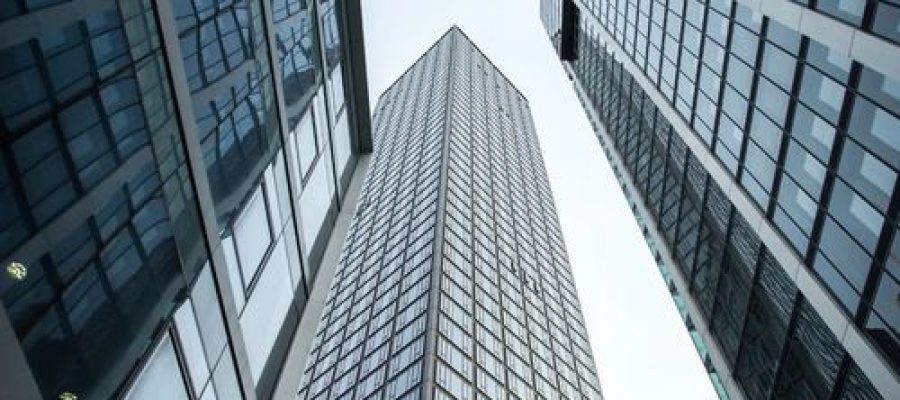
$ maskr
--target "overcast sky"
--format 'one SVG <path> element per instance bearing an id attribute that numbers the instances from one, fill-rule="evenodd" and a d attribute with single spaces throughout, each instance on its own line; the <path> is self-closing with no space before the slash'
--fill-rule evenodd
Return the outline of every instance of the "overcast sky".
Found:
<path id="1" fill-rule="evenodd" d="M 365 0 L 363 4 L 369 91 L 372 108 L 379 95 L 448 29 L 457 24 L 529 100 L 545 160 L 590 337 L 604 395 L 607 400 L 656 399 L 712 399 L 717 398 L 644 240 L 568 80 L 540 23 L 537 0 Z"/>

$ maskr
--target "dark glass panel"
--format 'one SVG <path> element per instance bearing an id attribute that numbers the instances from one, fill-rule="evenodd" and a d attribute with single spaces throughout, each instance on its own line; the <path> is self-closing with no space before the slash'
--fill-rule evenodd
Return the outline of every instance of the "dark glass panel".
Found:
<path id="1" fill-rule="evenodd" d="M 748 310 L 748 315 L 742 338 L 741 350 L 734 371 L 736 379 L 749 398 L 768 398 L 771 390 L 774 385 L 775 375 L 779 367 L 779 361 L 787 334 L 788 323 L 793 310 L 794 300 L 798 291 L 783 270 L 768 252 L 764 252 L 757 281 L 753 288 Z"/>
<path id="2" fill-rule="evenodd" d="M 841 344 L 808 302 L 804 300 L 800 304 L 793 331 L 782 363 L 780 367 L 774 394 L 775 398 L 806 399 L 815 400 L 829 397 L 842 359 L 845 355 Z"/>

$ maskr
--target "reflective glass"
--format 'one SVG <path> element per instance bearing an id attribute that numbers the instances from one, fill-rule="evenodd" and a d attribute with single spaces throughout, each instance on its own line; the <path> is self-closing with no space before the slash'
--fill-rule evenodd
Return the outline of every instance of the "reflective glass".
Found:
<path id="1" fill-rule="evenodd" d="M 129 400 L 149 400 L 162 398 L 176 400 L 189 400 L 184 382 L 184 378 L 181 374 L 177 355 L 170 337 L 167 333 L 152 354 L 131 388 L 124 397 Z"/>
<path id="2" fill-rule="evenodd" d="M 262 185 L 260 185 L 253 193 L 236 220 L 234 226 L 234 234 L 237 247 L 237 253 L 240 263 L 243 281 L 245 286 L 249 286 L 256 274 L 272 240 L 271 231 Z"/>

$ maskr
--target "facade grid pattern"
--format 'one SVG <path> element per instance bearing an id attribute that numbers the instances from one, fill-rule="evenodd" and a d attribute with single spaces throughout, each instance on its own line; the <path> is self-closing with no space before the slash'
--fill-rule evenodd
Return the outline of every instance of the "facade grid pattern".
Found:
<path id="1" fill-rule="evenodd" d="M 349 25 L 359 21 L 358 7 L 336 1 L 276 0 L 81 0 L 13 1 L 0 4 L 0 173 L 0 258 L 4 269 L 0 281 L 0 350 L 19 357 L 3 361 L 5 370 L 17 371 L 16 379 L 5 379 L 0 398 L 269 399 L 278 384 L 286 380 L 283 369 L 315 278 L 361 148 L 368 148 L 368 101 L 354 82 L 365 84 L 363 56 L 342 45 L 359 32 Z"/>
<path id="2" fill-rule="evenodd" d="M 885 76 L 864 64 L 842 56 L 813 37 L 805 36 L 739 2 L 679 0 L 574 1 L 581 12 L 577 24 L 577 58 L 567 63 L 578 84 L 583 106 L 598 115 L 597 129 L 609 132 L 610 140 L 601 139 L 607 151 L 614 152 L 637 187 L 622 189 L 641 199 L 650 214 L 638 217 L 652 219 L 662 235 L 653 244 L 669 249 L 689 286 L 680 290 L 699 306 L 699 315 L 683 315 L 691 327 L 691 318 L 705 321 L 727 365 L 715 365 L 706 357 L 715 383 L 720 372 L 733 375 L 747 398 L 779 397 L 787 393 L 779 371 L 822 369 L 817 384 L 805 384 L 805 393 L 834 398 L 874 393 L 832 330 L 810 335 L 822 329 L 822 322 L 801 294 L 781 295 L 773 306 L 786 310 L 751 319 L 760 264 L 778 263 L 747 222 L 697 158 L 680 137 L 693 134 L 747 195 L 755 209 L 775 228 L 778 236 L 810 272 L 885 362 L 897 377 L 900 336 L 900 285 L 896 271 L 898 216 L 897 172 L 900 167 L 900 118 L 899 77 Z M 755 383 L 748 381 L 746 337 L 756 331 L 778 336 L 769 344 L 766 379 Z M 864 22 L 849 21 L 827 10 L 829 2 L 801 2 L 873 33 L 872 13 L 882 2 L 841 2 L 843 12 L 858 6 Z M 614 58 L 628 58 L 673 112 L 663 113 L 635 79 Z M 811 357 L 832 360 L 825 363 L 798 363 L 790 357 L 798 346 Z M 817 328 L 803 332 L 810 341 L 784 341 L 806 321 Z M 559 36 L 557 17 L 541 15 L 552 39 Z M 689 127 L 688 132 L 675 131 L 667 118 L 679 118 Z M 759 323 L 782 327 L 774 330 L 754 330 Z M 614 56 L 604 40 L 612 40 L 620 53 Z M 702 354 L 707 345 L 695 340 Z M 797 292 L 790 278 L 788 292 Z"/>
<path id="3" fill-rule="evenodd" d="M 526 100 L 457 27 L 452 29 L 384 93 L 375 111 L 375 150 L 360 204 L 326 308 L 308 364 L 300 399 L 369 398 L 503 399 L 507 398 L 586 399 L 602 398 L 540 151 Z"/>

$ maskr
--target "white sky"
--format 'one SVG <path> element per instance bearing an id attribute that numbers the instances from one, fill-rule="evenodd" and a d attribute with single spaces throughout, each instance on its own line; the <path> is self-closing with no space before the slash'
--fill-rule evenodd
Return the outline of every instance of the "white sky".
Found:
<path id="1" fill-rule="evenodd" d="M 540 23 L 537 0 L 364 0 L 363 5 L 369 92 L 373 109 L 377 97 L 449 28 L 456 23 L 529 100 L 548 171 L 595 358 L 604 395 L 607 400 L 632 399 L 713 399 L 717 398 L 640 232 L 571 86 Z"/>

